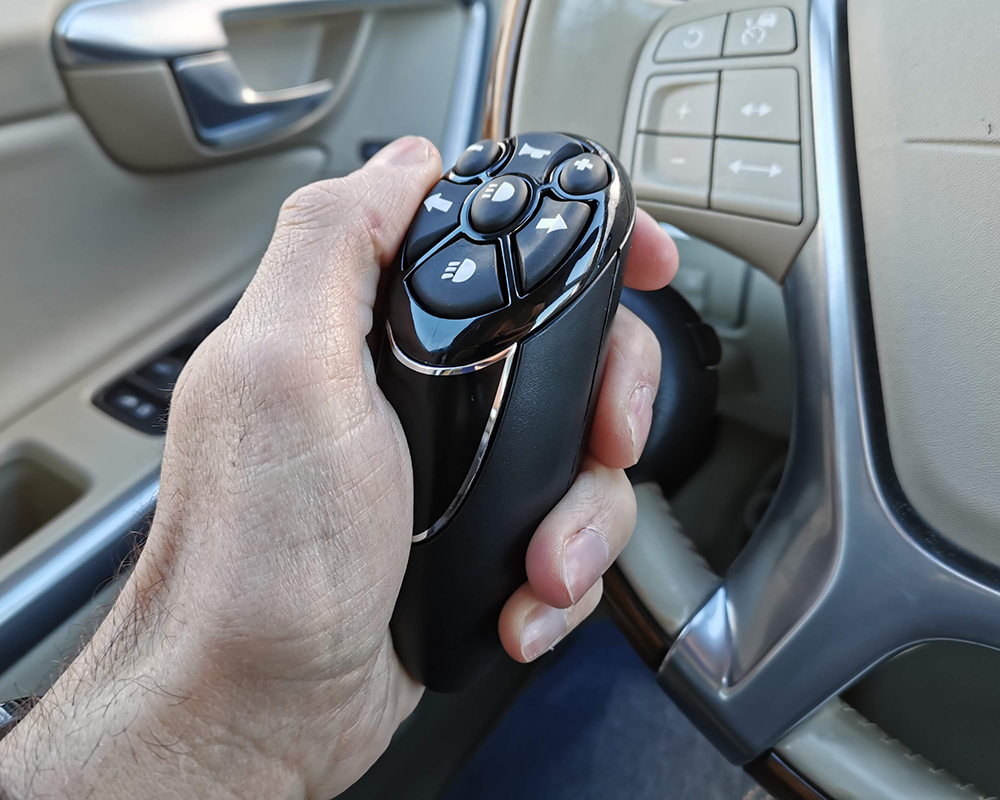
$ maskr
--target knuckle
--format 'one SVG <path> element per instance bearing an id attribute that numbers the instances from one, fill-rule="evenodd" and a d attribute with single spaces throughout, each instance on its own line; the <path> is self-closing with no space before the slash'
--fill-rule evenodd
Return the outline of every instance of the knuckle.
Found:
<path id="1" fill-rule="evenodd" d="M 590 473 L 591 477 L 585 484 L 587 493 L 586 500 L 590 509 L 590 515 L 594 525 L 612 540 L 616 538 L 615 534 L 622 529 L 630 529 L 634 525 L 635 509 L 635 498 L 629 482 L 623 470 L 616 470 L 601 466 L 595 466 Z"/>
<path id="2" fill-rule="evenodd" d="M 308 229 L 320 229 L 328 227 L 337 217 L 356 202 L 351 184 L 345 179 L 329 179 L 311 183 L 293 191 L 283 203 L 279 213 L 279 226 L 294 227 Z"/>
<path id="3" fill-rule="evenodd" d="M 292 237 L 294 233 L 335 233 L 336 239 L 330 239 L 330 248 L 352 259 L 376 259 L 381 261 L 394 237 L 395 227 L 391 222 L 398 214 L 399 201 L 395 196 L 398 192 L 380 186 L 381 180 L 360 170 L 347 176 L 315 182 L 294 191 L 282 204 L 275 239 L 279 244 Z M 381 202 L 373 202 L 377 195 Z"/>

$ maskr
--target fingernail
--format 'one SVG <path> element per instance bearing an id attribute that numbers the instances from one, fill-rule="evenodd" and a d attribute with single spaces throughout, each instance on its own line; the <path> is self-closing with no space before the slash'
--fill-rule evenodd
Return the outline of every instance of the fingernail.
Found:
<path id="1" fill-rule="evenodd" d="M 532 661 L 553 647 L 566 632 L 568 623 L 564 610 L 541 604 L 528 614 L 524 623 L 521 634 L 521 650 L 524 657 L 527 661 Z"/>
<path id="2" fill-rule="evenodd" d="M 429 157 L 430 152 L 427 140 L 417 136 L 406 136 L 392 142 L 381 149 L 370 159 L 369 164 L 382 164 L 401 167 L 412 166 L 425 160 Z"/>
<path id="3" fill-rule="evenodd" d="M 607 540 L 593 529 L 585 528 L 575 534 L 566 545 L 564 551 L 564 579 L 572 604 L 581 598 L 607 568 L 610 557 L 610 548 Z"/>
<path id="4" fill-rule="evenodd" d="M 653 393 L 648 385 L 643 384 L 635 388 L 629 399 L 627 414 L 627 422 L 631 436 L 633 451 L 633 464 L 638 461 L 648 437 L 652 414 Z"/>

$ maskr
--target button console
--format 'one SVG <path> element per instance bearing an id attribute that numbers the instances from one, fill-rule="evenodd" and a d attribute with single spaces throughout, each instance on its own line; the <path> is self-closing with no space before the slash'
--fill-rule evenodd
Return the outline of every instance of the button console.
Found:
<path id="1" fill-rule="evenodd" d="M 590 208 L 583 202 L 565 202 L 546 197 L 537 213 L 515 237 L 516 247 L 520 257 L 519 283 L 524 291 L 531 291 L 556 270 L 577 242 L 590 217 Z"/>
<path id="2" fill-rule="evenodd" d="M 504 171 L 524 174 L 533 178 L 539 183 L 545 183 L 555 166 L 570 157 L 582 153 L 583 149 L 579 143 L 562 134 L 525 134 L 517 137 L 512 157 Z"/>
<path id="3" fill-rule="evenodd" d="M 607 201 L 603 194 L 613 177 L 606 156 L 585 149 L 583 143 L 560 134 L 525 134 L 501 146 L 487 139 L 468 149 L 450 175 L 463 170 L 476 175 L 491 167 L 492 147 L 509 156 L 504 169 L 497 174 L 461 184 L 442 179 L 433 187 L 413 225 L 404 255 L 404 282 L 415 305 L 441 319 L 471 320 L 509 307 L 515 317 L 522 302 L 535 314 L 540 307 L 527 297 L 562 268 L 580 241 L 593 214 Z M 705 194 L 707 203 L 708 159 L 705 155 Z M 440 240 L 460 228 L 450 241 L 442 247 Z M 581 274 L 565 275 L 567 281 L 579 280 Z M 468 202 L 467 217 L 460 209 Z M 526 220 L 528 208 L 534 209 Z"/>
<path id="4" fill-rule="evenodd" d="M 527 204 L 530 194 L 529 188 L 526 182 L 517 176 L 503 175 L 493 179 L 478 189 L 470 209 L 470 221 L 474 229 L 481 233 L 495 233 L 510 225 L 522 212 Z"/>
<path id="5" fill-rule="evenodd" d="M 431 312 L 443 318 L 465 319 L 500 309 L 505 303 L 499 280 L 496 245 L 492 244 L 475 244 L 463 238 L 436 253 L 414 271 L 410 279 L 411 288 L 418 301 Z"/>
<path id="6" fill-rule="evenodd" d="M 458 226 L 461 208 L 468 195 L 476 188 L 475 184 L 456 184 L 446 180 L 441 180 L 432 189 L 430 193 L 422 202 L 411 228 L 405 251 L 406 256 L 405 265 L 410 267 L 433 246 Z"/>

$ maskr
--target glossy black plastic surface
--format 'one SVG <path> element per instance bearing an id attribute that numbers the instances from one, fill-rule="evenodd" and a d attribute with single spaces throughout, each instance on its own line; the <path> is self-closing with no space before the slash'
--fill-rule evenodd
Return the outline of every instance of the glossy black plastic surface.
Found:
<path id="1" fill-rule="evenodd" d="M 502 155 L 482 174 L 466 177 L 448 173 L 446 180 L 476 185 L 459 211 L 460 225 L 414 263 L 398 258 L 386 294 L 387 335 L 378 355 L 378 382 L 400 417 L 410 447 L 415 475 L 414 546 L 391 625 L 395 646 L 410 674 L 434 690 L 455 690 L 472 681 L 502 652 L 496 625 L 504 603 L 524 580 L 526 546 L 539 523 L 563 496 L 578 471 L 603 370 L 608 331 L 621 293 L 623 266 L 634 224 L 635 198 L 621 166 L 599 144 L 558 134 L 530 134 L 499 143 Z M 529 188 L 526 205 L 503 229 L 484 235 L 469 222 L 470 205 L 503 175 L 517 174 Z M 571 197 L 558 186 L 561 172 L 584 151 L 605 163 L 609 181 L 597 192 Z M 473 267 L 463 262 L 487 246 L 496 248 L 502 302 L 497 303 L 490 281 L 476 283 L 491 263 L 487 258 Z M 462 316 L 458 311 L 482 299 L 483 313 Z M 473 246 L 463 258 L 453 255 L 459 241 Z M 525 265 L 521 250 L 533 254 Z"/>
<path id="2" fill-rule="evenodd" d="M 489 357 L 531 333 L 597 277 L 594 266 L 608 264 L 630 235 L 634 217 L 634 196 L 623 169 L 602 146 L 584 139 L 566 143 L 561 134 L 527 134 L 501 143 L 505 153 L 487 172 L 466 178 L 449 172 L 445 179 L 457 183 L 482 183 L 505 172 L 515 150 L 541 137 L 559 136 L 560 147 L 555 149 L 577 154 L 586 149 L 603 157 L 612 179 L 605 188 L 588 195 L 568 195 L 558 187 L 559 176 L 568 163 L 556 161 L 542 183 L 528 171 L 514 173 L 526 178 L 533 189 L 526 212 L 510 227 L 495 234 L 479 234 L 469 223 L 470 201 L 468 197 L 460 212 L 460 225 L 413 265 L 397 257 L 396 269 L 401 275 L 408 274 L 437 252 L 462 236 L 473 242 L 498 242 L 503 260 L 507 266 L 506 285 L 510 291 L 506 305 L 490 313 L 458 319 L 445 319 L 420 305 L 405 280 L 393 280 L 388 288 L 393 331 L 400 348 L 415 360 L 434 366 L 451 367 L 472 363 Z M 525 294 L 517 287 L 513 273 L 515 262 L 513 237 L 534 220 L 545 197 L 584 202 L 593 212 L 568 258 L 545 282 Z"/>
<path id="3" fill-rule="evenodd" d="M 414 545 L 391 625 L 396 651 L 411 674 L 434 691 L 459 690 L 487 670 L 502 653 L 498 632 L 498 618 L 505 602 L 526 579 L 525 555 L 531 536 L 548 513 L 568 489 L 578 471 L 596 395 L 602 377 L 605 334 L 616 309 L 622 271 L 616 258 L 570 309 L 534 335 L 520 348 L 498 427 L 479 475 L 455 516 L 439 534 Z"/>
<path id="4" fill-rule="evenodd" d="M 446 511 L 455 498 L 474 464 L 474 460 L 487 428 L 506 363 L 500 360 L 478 371 L 444 376 L 421 373 L 405 365 L 392 353 L 390 343 L 386 339 L 379 360 L 379 379 L 382 390 L 400 418 L 410 449 L 414 483 L 414 532 L 427 531 Z"/>

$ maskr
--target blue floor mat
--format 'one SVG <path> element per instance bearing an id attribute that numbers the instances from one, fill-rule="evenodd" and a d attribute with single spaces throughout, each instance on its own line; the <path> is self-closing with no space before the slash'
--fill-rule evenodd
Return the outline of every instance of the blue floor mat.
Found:
<path id="1" fill-rule="evenodd" d="M 743 771 L 729 764 L 687 720 L 655 683 L 654 677 L 610 621 L 602 620 L 587 626 L 574 637 L 561 659 L 526 689 L 446 793 L 446 800 L 644 800 L 740 800 L 756 785 Z"/>

